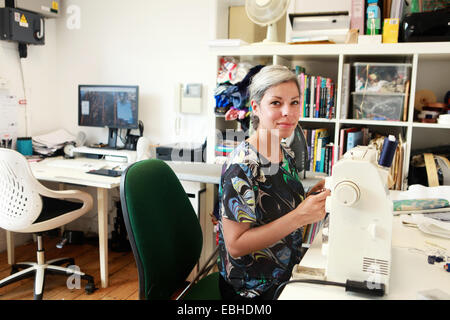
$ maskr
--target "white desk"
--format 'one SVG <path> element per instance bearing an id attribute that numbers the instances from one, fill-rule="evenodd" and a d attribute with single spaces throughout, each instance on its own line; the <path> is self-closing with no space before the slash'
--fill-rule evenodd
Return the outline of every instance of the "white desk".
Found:
<path id="1" fill-rule="evenodd" d="M 283 291 L 279 298 L 283 300 L 338 300 L 371 299 L 407 300 L 418 299 L 417 292 L 434 289 L 439 289 L 450 295 L 450 274 L 443 269 L 444 263 L 428 264 L 426 256 L 406 248 L 413 248 L 426 249 L 425 241 L 431 242 L 447 249 L 447 254 L 450 249 L 450 240 L 426 235 L 416 228 L 406 227 L 401 224 L 401 216 L 396 216 L 393 223 L 392 246 L 392 260 L 389 293 L 383 297 L 379 298 L 373 298 L 361 295 L 350 293 L 346 293 L 344 288 L 340 287 L 316 285 L 311 284 L 297 283 L 288 284 Z M 300 264 L 304 266 L 315 268 L 325 268 L 326 264 L 326 257 L 321 254 L 321 234 L 318 234 L 315 239 L 312 245 L 305 255 Z"/>
<path id="2" fill-rule="evenodd" d="M 180 180 L 198 182 L 213 184 L 219 185 L 220 181 L 222 165 L 197 162 L 166 161 L 165 161 L 171 168 L 175 173 Z"/>
<path id="3" fill-rule="evenodd" d="M 107 222 L 108 208 L 108 194 L 109 190 L 120 186 L 120 177 L 110 177 L 85 173 L 91 168 L 61 167 L 53 166 L 50 162 L 57 161 L 62 161 L 62 157 L 48 158 L 42 161 L 29 163 L 35 177 L 39 180 L 93 187 L 97 188 L 98 216 L 99 249 L 101 286 L 105 289 L 108 285 L 108 226 Z M 206 183 L 206 212 L 209 213 L 214 210 L 215 192 L 214 185 L 218 185 L 220 181 L 222 165 L 193 162 L 186 162 L 166 161 L 180 180 Z M 74 162 L 92 163 L 94 167 L 101 167 L 105 166 L 110 168 L 115 167 L 119 163 L 81 157 L 69 160 L 63 160 L 69 163 Z M 206 236 L 204 236 L 203 245 L 203 253 L 199 263 L 203 263 L 207 256 L 214 250 L 213 245 L 213 241 Z M 213 234 L 213 226 L 210 220 L 210 216 L 207 214 L 200 218 L 204 235 L 211 235 Z M 13 264 L 15 260 L 14 255 L 14 244 L 12 233 L 7 232 L 8 263 Z M 319 180 L 308 173 L 307 179 L 303 181 L 305 188 L 312 186 Z"/>
<path id="4" fill-rule="evenodd" d="M 198 264 L 203 265 L 215 249 L 214 226 L 211 221 L 211 218 L 209 214 L 213 212 L 215 203 L 217 197 L 215 185 L 219 185 L 221 175 L 222 165 L 196 162 L 165 161 L 172 169 L 180 180 L 187 181 L 204 183 L 206 184 L 205 203 L 205 210 L 201 210 L 206 214 L 200 214 L 199 218 L 203 236 L 203 241 L 202 252 Z"/>
<path id="5" fill-rule="evenodd" d="M 174 171 L 180 180 L 208 183 L 213 184 L 219 184 L 220 182 L 222 166 L 221 164 L 214 164 L 195 162 L 165 161 Z M 322 177 L 318 176 L 317 177 L 318 173 L 310 172 L 306 172 L 306 179 L 303 179 L 303 174 L 300 178 L 305 189 L 310 188 L 322 179 Z"/>
<path id="6" fill-rule="evenodd" d="M 90 174 L 85 172 L 93 168 L 88 167 L 82 168 L 77 167 L 75 163 L 91 163 L 95 167 L 115 167 L 119 163 L 81 157 L 69 160 L 62 160 L 62 157 L 48 158 L 42 161 L 29 163 L 35 177 L 39 180 L 93 187 L 97 187 L 98 217 L 99 249 L 101 286 L 105 289 L 108 285 L 108 226 L 107 222 L 108 208 L 108 194 L 109 190 L 120 186 L 120 177 L 112 177 Z M 221 169 L 221 165 L 200 163 L 178 162 L 166 162 L 174 171 L 179 179 L 188 181 L 201 182 L 209 184 L 218 184 L 220 181 Z M 12 233 L 7 232 L 7 242 L 8 260 L 9 264 L 13 264 L 15 260 L 14 253 L 14 244 Z M 54 161 L 71 163 L 75 164 L 73 167 L 63 167 L 51 165 Z M 206 199 L 213 198 L 214 190 L 210 186 L 207 190 Z M 212 212 L 214 203 L 211 201 L 207 201 L 207 212 Z M 205 217 L 204 225 L 208 225 L 207 220 L 209 217 Z"/>

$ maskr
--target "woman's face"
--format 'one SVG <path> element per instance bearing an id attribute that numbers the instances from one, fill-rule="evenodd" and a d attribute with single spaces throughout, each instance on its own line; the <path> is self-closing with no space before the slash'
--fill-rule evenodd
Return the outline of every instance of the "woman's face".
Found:
<path id="1" fill-rule="evenodd" d="M 295 129 L 300 116 L 299 93 L 297 85 L 292 80 L 269 88 L 265 93 L 259 105 L 253 99 L 251 103 L 254 114 L 258 116 L 259 120 L 258 130 L 270 130 L 270 134 L 277 136 L 281 139 L 289 137 Z"/>

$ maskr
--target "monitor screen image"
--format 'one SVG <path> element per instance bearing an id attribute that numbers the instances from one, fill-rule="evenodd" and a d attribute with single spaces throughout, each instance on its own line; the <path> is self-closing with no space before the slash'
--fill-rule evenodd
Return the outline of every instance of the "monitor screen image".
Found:
<path id="1" fill-rule="evenodd" d="M 138 128 L 138 86 L 122 86 L 100 85 L 79 85 L 79 107 L 78 114 L 80 126 L 88 126 L 101 127 L 134 129 Z"/>

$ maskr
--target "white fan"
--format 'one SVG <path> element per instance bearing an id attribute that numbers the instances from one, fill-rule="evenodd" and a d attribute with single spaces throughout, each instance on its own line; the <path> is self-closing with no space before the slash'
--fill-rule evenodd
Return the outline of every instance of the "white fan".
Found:
<path id="1" fill-rule="evenodd" d="M 255 23 L 262 26 L 267 26 L 267 32 L 266 39 L 263 40 L 262 44 L 282 44 L 279 42 L 277 42 L 277 29 L 276 24 L 278 20 L 282 18 L 285 14 L 288 8 L 290 0 L 246 0 L 245 5 L 246 12 L 250 20 Z"/>

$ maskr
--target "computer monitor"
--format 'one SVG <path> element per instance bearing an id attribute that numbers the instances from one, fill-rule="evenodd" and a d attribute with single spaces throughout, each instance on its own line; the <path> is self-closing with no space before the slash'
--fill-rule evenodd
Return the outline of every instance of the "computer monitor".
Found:
<path id="1" fill-rule="evenodd" d="M 78 96 L 78 125 L 82 126 L 105 127 L 109 127 L 108 148 L 117 148 L 117 139 L 118 129 L 134 129 L 138 128 L 138 106 L 139 86 L 113 85 L 79 85 Z"/>

